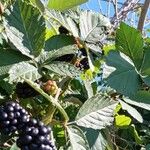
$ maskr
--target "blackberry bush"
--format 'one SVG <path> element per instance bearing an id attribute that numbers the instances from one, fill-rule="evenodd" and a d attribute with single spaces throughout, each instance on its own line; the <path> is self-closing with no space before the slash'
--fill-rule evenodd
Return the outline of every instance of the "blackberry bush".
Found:
<path id="1" fill-rule="evenodd" d="M 99 149 L 103 150 L 108 149 L 112 150 L 117 149 L 121 150 L 125 148 L 129 150 L 138 148 L 143 149 L 150 149 L 150 138 L 149 123 L 146 116 L 150 116 L 150 105 L 149 101 L 150 97 L 150 49 L 150 42 L 149 37 L 145 39 L 139 31 L 122 22 L 118 30 L 112 25 L 108 18 L 99 13 L 78 8 L 76 4 L 80 4 L 88 0 L 37 0 L 0 0 L 0 88 L 0 149 L 39 150 L 88 150 Z M 129 2 L 123 6 L 119 1 L 119 7 L 114 7 L 115 13 L 117 20 L 112 20 L 113 24 L 118 24 L 119 20 L 128 8 L 136 13 L 133 3 Z M 5 99 L 11 99 L 16 100 L 19 104 L 12 101 L 5 103 Z M 144 8 L 144 4 L 139 6 L 135 5 L 138 9 Z M 150 0 L 146 0 L 146 7 Z M 113 30 L 113 34 L 107 34 Z M 30 114 L 24 108 L 30 110 Z M 119 110 L 124 110 L 121 114 Z M 144 20 L 144 15 L 141 19 Z"/>

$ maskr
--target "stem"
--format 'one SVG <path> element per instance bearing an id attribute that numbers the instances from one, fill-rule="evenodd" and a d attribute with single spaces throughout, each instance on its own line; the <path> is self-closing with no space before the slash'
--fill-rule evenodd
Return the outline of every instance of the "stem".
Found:
<path id="1" fill-rule="evenodd" d="M 39 85 L 33 82 L 28 79 L 24 79 L 25 82 L 27 83 L 34 89 L 38 92 L 50 102 L 60 111 L 63 116 L 65 120 L 64 123 L 66 124 L 69 120 L 69 118 L 67 114 L 60 104 L 50 95 L 49 95 L 42 90 L 39 86 Z"/>
<path id="2" fill-rule="evenodd" d="M 150 3 L 150 0 L 145 0 L 142 10 L 139 20 L 138 24 L 138 28 L 137 29 L 141 32 L 142 32 L 144 25 L 144 23 L 146 18 L 146 14 L 147 14 Z"/>
<path id="3" fill-rule="evenodd" d="M 56 107 L 52 106 L 49 106 L 49 108 L 46 115 L 43 119 L 43 122 L 46 124 L 48 124 L 52 122 L 52 119 L 54 114 L 56 110 Z M 58 89 L 54 99 L 56 101 L 58 101 L 58 98 L 60 94 L 61 90 L 59 87 Z"/>

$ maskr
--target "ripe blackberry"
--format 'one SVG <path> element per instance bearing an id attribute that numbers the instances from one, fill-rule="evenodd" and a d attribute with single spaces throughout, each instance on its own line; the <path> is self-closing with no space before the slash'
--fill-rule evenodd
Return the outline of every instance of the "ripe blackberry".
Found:
<path id="1" fill-rule="evenodd" d="M 60 25 L 59 29 L 58 29 L 60 34 L 69 34 L 69 32 L 65 27 L 61 26 Z"/>
<path id="2" fill-rule="evenodd" d="M 76 67 L 80 68 L 80 70 L 84 70 L 82 69 L 86 70 L 90 68 L 89 66 L 88 59 L 89 58 L 83 58 L 83 59 L 79 61 L 76 65 Z"/>
<path id="3" fill-rule="evenodd" d="M 39 94 L 38 93 L 38 92 L 34 90 L 31 86 L 29 86 L 26 82 L 22 83 L 19 82 L 16 86 L 16 93 L 19 99 L 20 98 L 28 98 L 33 97 Z"/>
<path id="4" fill-rule="evenodd" d="M 3 133 L 5 134 L 9 134 L 13 133 L 19 129 L 17 128 L 21 125 L 22 125 L 29 120 L 29 116 L 27 112 L 17 103 L 13 102 L 7 102 L 5 105 L 0 107 L 0 128 L 1 128 Z M 24 118 L 24 119 L 22 122 L 22 118 Z"/>
<path id="5" fill-rule="evenodd" d="M 55 148 L 51 141 L 50 140 L 50 135 L 51 129 L 43 124 L 43 123 L 35 119 L 30 119 L 30 121 L 26 123 L 26 126 L 20 131 L 19 138 L 18 137 L 16 144 L 17 142 L 17 146 L 23 150 L 55 150 Z"/>

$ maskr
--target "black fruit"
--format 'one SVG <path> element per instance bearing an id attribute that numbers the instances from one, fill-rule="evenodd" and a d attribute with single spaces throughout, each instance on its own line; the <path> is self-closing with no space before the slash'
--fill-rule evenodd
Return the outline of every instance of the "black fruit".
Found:
<path id="1" fill-rule="evenodd" d="M 69 32 L 65 27 L 61 26 L 59 28 L 59 33 L 62 34 L 68 34 Z"/>
<path id="2" fill-rule="evenodd" d="M 1 131 L 5 134 L 11 134 L 17 131 L 21 128 L 23 128 L 23 124 L 24 122 L 28 122 L 29 118 L 28 112 L 24 109 L 17 103 L 10 101 L 12 102 L 7 102 L 5 105 L 0 107 L 0 125 Z"/>
<path id="3" fill-rule="evenodd" d="M 38 150 L 42 149 L 45 150 L 55 150 L 55 148 L 50 139 L 50 133 L 51 129 L 43 124 L 42 122 L 32 118 L 30 118 L 30 119 L 25 125 L 25 126 L 21 132 L 20 131 L 19 137 L 17 141 L 17 146 L 21 148 L 21 149 Z"/>

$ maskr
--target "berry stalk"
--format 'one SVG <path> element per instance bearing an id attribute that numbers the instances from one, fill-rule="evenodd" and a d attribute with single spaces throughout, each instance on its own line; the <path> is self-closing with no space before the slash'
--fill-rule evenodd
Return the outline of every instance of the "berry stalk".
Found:
<path id="1" fill-rule="evenodd" d="M 63 116 L 65 120 L 64 119 L 64 124 L 66 124 L 69 120 L 69 118 L 67 114 L 60 104 L 50 95 L 49 95 L 42 90 L 38 85 L 38 84 L 35 83 L 27 79 L 24 79 L 26 83 L 27 83 L 34 89 L 38 92 L 50 102 L 60 111 Z"/>

